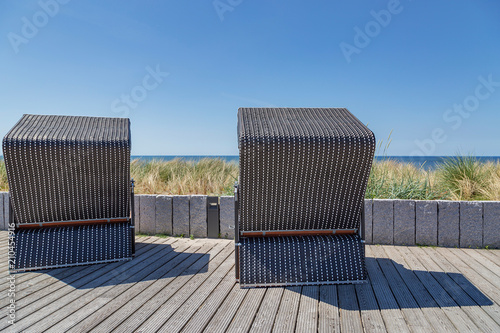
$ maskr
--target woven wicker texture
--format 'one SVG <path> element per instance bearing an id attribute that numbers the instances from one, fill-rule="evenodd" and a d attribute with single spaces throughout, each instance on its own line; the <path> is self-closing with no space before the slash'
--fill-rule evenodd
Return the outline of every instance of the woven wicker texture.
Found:
<path id="1" fill-rule="evenodd" d="M 15 235 L 16 245 L 15 270 L 25 270 L 68 266 L 106 261 L 113 261 L 132 257 L 130 223 L 114 223 L 109 225 L 94 225 L 70 227 L 55 227 L 25 230 L 16 230 Z"/>
<path id="2" fill-rule="evenodd" d="M 9 185 L 13 217 L 16 225 L 15 236 L 15 264 L 10 270 L 17 271 L 40 269 L 128 259 L 132 256 L 134 241 L 130 218 L 130 128 L 129 119 L 66 116 L 24 115 L 3 139 L 3 150 Z M 90 220 L 115 218 L 129 222 L 57 227 L 49 226 L 52 222 L 94 223 Z M 33 227 L 28 223 L 45 223 L 42 228 L 24 229 Z"/>
<path id="3" fill-rule="evenodd" d="M 238 193 L 238 227 L 241 234 L 246 231 L 292 231 L 344 229 L 356 229 L 358 234 L 346 235 L 263 237 L 239 237 L 239 279 L 241 287 L 301 285 L 308 284 L 351 283 L 366 281 L 364 254 L 364 244 L 359 235 L 364 196 L 376 146 L 374 134 L 345 108 L 240 108 L 238 114 L 238 130 L 240 157 L 240 175 Z"/>
<path id="4" fill-rule="evenodd" d="M 375 138 L 372 132 L 346 109 L 342 108 L 240 108 L 238 112 L 238 131 L 240 155 L 239 201 L 240 206 L 239 229 L 245 231 L 272 230 L 337 229 L 359 229 L 361 209 L 375 149 Z"/>
<path id="5" fill-rule="evenodd" d="M 130 183 L 130 139 L 129 120 L 120 118 L 107 118 L 43 115 L 24 115 L 18 123 L 8 132 L 3 141 L 3 149 L 10 190 L 12 206 L 16 224 L 29 223 L 128 217 L 130 213 L 129 199 Z"/>
<path id="6" fill-rule="evenodd" d="M 339 235 L 337 236 L 271 237 L 253 238 L 242 238 L 240 249 L 241 270 L 240 281 L 240 287 L 305 284 L 342 283 L 362 282 L 366 277 L 364 262 L 364 247 L 357 235 Z"/>

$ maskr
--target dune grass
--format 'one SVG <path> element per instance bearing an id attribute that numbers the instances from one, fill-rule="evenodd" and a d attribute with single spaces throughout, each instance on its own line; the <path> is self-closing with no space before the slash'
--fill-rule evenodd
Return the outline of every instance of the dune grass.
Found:
<path id="1" fill-rule="evenodd" d="M 8 186 L 7 175 L 4 161 L 2 160 L 0 160 L 0 191 L 6 191 L 8 190 Z"/>
<path id="2" fill-rule="evenodd" d="M 444 159 L 437 169 L 430 171 L 416 167 L 412 164 L 400 163 L 392 160 L 374 161 L 365 198 L 407 199 L 426 200 L 491 200 L 500 201 L 500 163 L 479 163 L 476 158 L 468 156 L 458 156 Z M 206 158 L 196 162 L 177 159 L 168 162 L 156 160 L 146 162 L 139 160 L 133 160 L 131 164 L 131 174 L 136 182 L 136 194 L 157 194 L 180 195 L 193 194 L 216 195 L 232 195 L 234 183 L 238 176 L 238 166 L 235 162 L 229 163 L 221 159 L 211 158 Z M 7 180 L 4 163 L 0 160 L 0 191 L 8 190 Z"/>
<path id="3" fill-rule="evenodd" d="M 458 200 L 463 200 L 482 199 L 483 195 L 482 192 L 486 187 L 487 180 L 490 173 L 490 168 L 477 162 L 475 158 L 468 156 L 458 156 L 446 159 L 442 162 L 437 171 L 437 175 L 439 179 L 439 184 L 444 188 L 449 189 L 451 198 Z"/>
<path id="4" fill-rule="evenodd" d="M 374 161 L 369 179 L 365 198 L 401 199 L 429 200 L 440 199 L 444 199 L 448 197 L 447 192 L 439 189 L 435 186 L 436 178 L 435 172 L 427 171 L 412 164 L 400 163 L 390 160 L 383 161 Z"/>
<path id="5" fill-rule="evenodd" d="M 192 194 L 221 195 L 230 195 L 234 192 L 233 187 L 238 175 L 238 165 L 235 163 L 228 163 L 221 159 L 213 158 L 204 158 L 197 162 L 178 159 L 166 162 L 155 160 L 149 162 L 145 162 L 140 160 L 133 160 L 131 164 L 131 175 L 136 182 L 135 192 L 141 194 L 169 194 L 173 195 Z"/>

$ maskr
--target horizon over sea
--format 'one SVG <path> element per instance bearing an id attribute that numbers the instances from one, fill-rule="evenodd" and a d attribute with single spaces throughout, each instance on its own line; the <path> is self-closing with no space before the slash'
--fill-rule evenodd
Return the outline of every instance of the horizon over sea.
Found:
<path id="1" fill-rule="evenodd" d="M 397 162 L 408 163 L 412 163 L 417 167 L 421 167 L 427 170 L 435 169 L 438 164 L 444 159 L 456 156 L 375 156 L 375 160 L 379 161 L 388 160 L 393 160 Z M 239 155 L 132 155 L 130 159 L 137 159 L 145 161 L 157 160 L 168 161 L 178 158 L 191 161 L 198 161 L 204 158 L 219 158 L 227 162 L 233 162 L 237 163 L 239 160 Z M 473 156 L 480 162 L 486 163 L 487 162 L 496 162 L 500 163 L 500 156 Z"/>

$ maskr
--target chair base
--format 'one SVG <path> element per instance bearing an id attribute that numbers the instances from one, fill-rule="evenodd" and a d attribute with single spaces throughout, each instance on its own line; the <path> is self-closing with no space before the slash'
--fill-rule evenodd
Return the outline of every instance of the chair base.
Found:
<path id="1" fill-rule="evenodd" d="M 11 272 L 17 272 L 56 268 L 117 261 L 133 259 L 133 240 L 130 222 L 109 224 L 62 227 L 51 227 L 36 229 L 19 229 L 15 231 L 15 237 L 14 258 L 13 262 L 9 262 L 9 268 Z"/>
<path id="2" fill-rule="evenodd" d="M 322 235 L 318 236 L 261 237 L 255 238 L 241 238 L 239 248 L 239 280 L 241 288 L 304 285 L 343 284 L 362 283 L 367 281 L 367 275 L 365 267 L 364 243 L 358 235 Z"/>

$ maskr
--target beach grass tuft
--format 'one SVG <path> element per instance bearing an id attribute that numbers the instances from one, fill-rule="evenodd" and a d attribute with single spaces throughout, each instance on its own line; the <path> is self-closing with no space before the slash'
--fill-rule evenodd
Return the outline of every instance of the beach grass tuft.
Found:
<path id="1" fill-rule="evenodd" d="M 487 176 L 485 181 L 485 185 L 479 191 L 482 196 L 486 200 L 500 201 L 500 163 L 493 163 L 489 162 L 491 163 L 486 163 L 485 167 L 487 171 Z"/>
<path id="2" fill-rule="evenodd" d="M 164 161 L 154 160 L 147 162 L 136 159 L 131 162 L 131 176 L 135 179 L 136 183 L 135 191 L 139 194 L 162 194 L 175 195 L 194 194 L 217 195 L 228 195 L 232 194 L 234 184 L 238 176 L 238 165 L 233 162 L 226 162 L 219 158 L 203 158 L 197 162 L 180 159 L 176 159 L 169 161 Z"/>
<path id="3" fill-rule="evenodd" d="M 449 189 L 451 198 L 454 200 L 479 200 L 483 199 L 483 191 L 485 190 L 487 181 L 490 171 L 486 164 L 480 164 L 474 156 L 462 156 L 458 155 L 454 157 L 444 158 L 438 167 L 436 171 L 437 178 L 439 179 L 439 184 L 442 188 Z"/>
<path id="4" fill-rule="evenodd" d="M 5 164 L 3 160 L 0 160 L 0 191 L 8 191 L 8 183 L 6 169 Z"/>
<path id="5" fill-rule="evenodd" d="M 412 164 L 397 162 L 389 159 L 382 161 L 375 161 L 372 167 L 367 188 L 366 198 L 403 199 L 427 200 L 442 199 L 447 197 L 446 191 L 440 191 L 432 184 L 435 184 L 435 176 L 434 172 L 419 168 Z"/>

